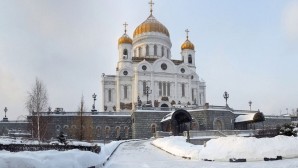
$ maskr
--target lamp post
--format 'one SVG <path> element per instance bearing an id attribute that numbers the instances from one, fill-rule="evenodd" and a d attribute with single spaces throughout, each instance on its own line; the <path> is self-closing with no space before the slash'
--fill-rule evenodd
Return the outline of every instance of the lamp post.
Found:
<path id="1" fill-rule="evenodd" d="M 92 107 L 92 112 L 97 111 L 95 108 L 95 103 L 97 95 L 94 93 L 92 96 L 93 100 L 94 98 L 94 103 Z"/>
<path id="2" fill-rule="evenodd" d="M 223 96 L 226 101 L 226 106 L 228 106 L 227 101 L 227 100 L 229 97 L 229 95 L 227 91 L 225 91 L 223 95 Z"/>
<path id="3" fill-rule="evenodd" d="M 4 109 L 5 114 L 5 118 L 7 118 L 6 115 L 6 113 L 8 110 L 6 106 Z"/>
<path id="4" fill-rule="evenodd" d="M 250 112 L 251 110 L 252 101 L 250 101 L 248 102 L 250 107 Z"/>
<path id="5" fill-rule="evenodd" d="M 148 98 L 149 94 L 153 93 L 152 92 L 152 90 L 149 91 L 149 86 L 146 86 L 146 92 L 147 100 L 147 104 L 149 104 L 149 102 Z"/>

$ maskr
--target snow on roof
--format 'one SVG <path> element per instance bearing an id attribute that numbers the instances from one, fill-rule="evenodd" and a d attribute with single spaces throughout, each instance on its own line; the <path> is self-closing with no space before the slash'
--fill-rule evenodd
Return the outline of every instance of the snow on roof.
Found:
<path id="1" fill-rule="evenodd" d="M 168 114 L 162 118 L 161 122 L 167 121 L 171 119 L 174 112 L 172 112 Z"/>
<path id="2" fill-rule="evenodd" d="M 253 121 L 254 117 L 256 113 L 249 113 L 251 114 L 240 115 L 237 117 L 236 117 L 235 121 L 236 123 L 241 122 L 249 121 Z"/>

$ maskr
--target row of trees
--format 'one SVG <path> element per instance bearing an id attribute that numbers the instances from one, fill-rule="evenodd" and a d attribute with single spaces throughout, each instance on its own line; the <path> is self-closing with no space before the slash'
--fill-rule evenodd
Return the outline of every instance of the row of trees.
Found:
<path id="1" fill-rule="evenodd" d="M 37 138 L 39 142 L 44 139 L 44 138 L 47 133 L 47 129 L 51 121 L 49 116 L 41 116 L 42 112 L 47 111 L 48 105 L 48 95 L 47 90 L 44 83 L 40 79 L 36 78 L 35 82 L 28 94 L 25 105 L 31 117 L 31 125 L 28 127 L 31 131 L 33 138 Z M 81 99 L 80 104 L 77 111 L 79 115 L 73 119 L 71 125 L 75 125 L 75 128 L 71 127 L 68 132 L 71 137 L 75 139 L 82 140 L 89 140 L 93 139 L 93 122 L 91 116 L 84 116 L 83 113 L 86 112 L 86 108 L 83 95 L 82 95 Z"/>

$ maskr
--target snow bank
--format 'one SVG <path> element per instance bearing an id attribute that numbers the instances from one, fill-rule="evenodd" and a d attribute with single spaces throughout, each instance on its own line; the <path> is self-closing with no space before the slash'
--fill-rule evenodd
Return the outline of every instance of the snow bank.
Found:
<path id="1" fill-rule="evenodd" d="M 248 161 L 263 161 L 265 157 L 270 158 L 275 158 L 278 156 L 282 156 L 282 158 L 298 158 L 298 137 L 277 136 L 273 138 L 260 138 L 260 139 L 252 137 L 223 137 L 211 140 L 206 143 L 206 147 L 199 145 L 194 145 L 187 143 L 185 137 L 172 136 L 172 137 L 159 138 L 153 141 L 152 144 L 174 155 L 178 156 L 187 157 L 193 159 L 198 159 L 203 160 L 205 159 L 217 161 L 226 161 L 228 162 L 230 158 L 242 159 L 246 159 Z"/>
<path id="2" fill-rule="evenodd" d="M 92 152 L 86 151 L 82 151 L 75 149 L 74 150 L 62 151 L 51 150 L 47 151 L 38 151 L 30 152 L 32 151 L 16 152 L 0 151 L 0 168 L 12 167 L 31 168 L 35 167 L 50 168 L 63 168 L 67 167 L 78 168 L 86 168 L 92 166 L 102 166 L 110 156 L 111 154 L 122 141 L 114 141 L 105 145 L 101 144 L 96 144 L 101 147 L 101 152 L 98 154 Z M 72 144 L 79 145 L 96 145 L 85 142 L 75 142 Z M 10 144 L 12 140 L 4 140 L 3 138 L 0 142 L 4 144 Z M 15 143 L 20 143 L 19 141 Z"/>
<path id="3" fill-rule="evenodd" d="M 49 150 L 51 151 L 43 151 L 31 152 L 27 151 L 21 152 L 16 152 L 16 153 L 4 151 L 0 151 L 0 167 L 24 167 L 22 168 L 31 167 L 40 167 L 47 168 L 58 167 L 56 168 L 63 167 L 84 168 L 96 165 L 98 164 L 98 154 L 90 152 L 84 151 L 80 151 L 76 149 L 75 150 L 63 151 Z"/>
<path id="4" fill-rule="evenodd" d="M 174 155 L 178 156 L 185 157 L 193 159 L 199 159 L 199 153 L 202 148 L 202 146 L 200 145 L 194 145 L 186 142 L 186 138 L 185 137 L 177 136 L 173 136 L 169 137 L 166 137 L 157 139 L 153 141 L 152 140 L 152 144 Z"/>
<path id="5" fill-rule="evenodd" d="M 201 159 L 205 159 L 219 161 L 229 161 L 230 158 L 237 158 L 235 159 L 244 158 L 248 161 L 254 161 L 263 160 L 264 157 L 271 158 L 276 158 L 277 156 L 281 156 L 284 158 L 294 158 L 298 157 L 298 138 L 294 137 L 280 136 L 272 138 L 261 138 L 259 139 L 252 137 L 247 138 L 243 137 L 224 137 L 216 139 L 213 139 L 207 142 L 205 147 L 200 151 L 199 158 Z"/>

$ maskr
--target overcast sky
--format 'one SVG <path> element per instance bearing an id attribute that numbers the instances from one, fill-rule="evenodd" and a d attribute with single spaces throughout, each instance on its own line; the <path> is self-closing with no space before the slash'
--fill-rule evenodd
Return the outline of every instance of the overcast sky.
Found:
<path id="1" fill-rule="evenodd" d="M 50 0 L 0 0 L 0 118 L 5 115 L 3 109 L 7 106 L 9 119 L 23 119 L 22 115 L 29 114 L 24 106 L 27 94 L 37 77 L 45 83 L 49 94 L 49 104 L 52 108 L 61 107 L 68 111 L 76 111 L 83 93 L 89 111 L 92 106 L 92 94 L 96 93 L 99 99 L 95 102 L 97 109 L 101 109 L 101 73 L 114 75 L 117 59 L 117 40 L 123 33 L 123 23 L 128 22 L 128 33 L 132 38 L 133 30 L 149 16 L 149 9 L 148 0 Z M 207 102 L 213 105 L 224 105 L 223 92 L 228 91 L 230 95 L 228 102 L 230 106 L 236 109 L 249 109 L 248 102 L 252 101 L 252 109 L 259 109 L 266 114 L 277 114 L 289 112 L 298 108 L 298 1 L 293 0 L 175 0 L 154 0 L 153 15 L 169 29 L 172 45 L 172 59 L 180 59 L 180 47 L 185 39 L 185 28 L 190 30 L 189 36 L 196 49 L 196 60 L 197 72 L 207 85 Z"/>

